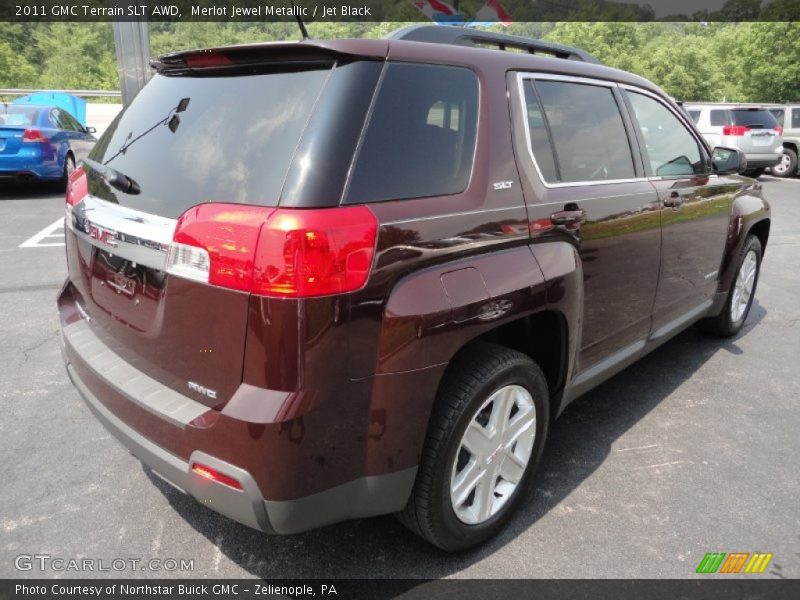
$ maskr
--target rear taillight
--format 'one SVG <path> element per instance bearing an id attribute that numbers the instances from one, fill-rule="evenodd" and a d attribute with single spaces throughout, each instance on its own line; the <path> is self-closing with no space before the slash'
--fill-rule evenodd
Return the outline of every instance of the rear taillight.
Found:
<path id="1" fill-rule="evenodd" d="M 45 134 L 41 131 L 37 129 L 27 129 L 23 131 L 22 138 L 22 143 L 46 143 L 50 141 Z"/>
<path id="2" fill-rule="evenodd" d="M 378 224 L 372 212 L 365 206 L 344 207 L 325 209 L 285 209 L 209 203 L 190 208 L 178 221 L 168 259 L 168 272 L 174 275 L 223 287 L 266 296 L 291 297 L 313 297 L 356 291 L 366 283 L 372 263 Z"/>
<path id="3" fill-rule="evenodd" d="M 782 136 L 784 130 L 782 126 L 776 126 L 772 129 L 775 131 L 776 131 L 779 136 Z"/>
<path id="4" fill-rule="evenodd" d="M 69 175 L 66 191 L 66 204 L 71 207 L 77 205 L 84 197 L 88 195 L 88 180 L 85 172 L 82 168 L 78 168 Z"/>
<path id="5" fill-rule="evenodd" d="M 749 127 L 740 125 L 731 125 L 723 127 L 723 135 L 730 136 L 743 136 L 749 131 Z"/>

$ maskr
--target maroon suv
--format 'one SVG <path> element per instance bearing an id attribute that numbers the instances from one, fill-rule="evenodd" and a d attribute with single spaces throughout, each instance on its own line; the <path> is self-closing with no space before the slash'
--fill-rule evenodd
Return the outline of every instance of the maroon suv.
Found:
<path id="1" fill-rule="evenodd" d="M 107 130 L 84 165 L 71 176 L 66 206 L 68 278 L 58 299 L 68 373 L 82 397 L 105 426 L 155 473 L 224 515 L 265 532 L 289 534 L 347 519 L 396 512 L 413 531 L 447 551 L 468 548 L 498 532 L 522 498 L 541 456 L 549 424 L 571 401 L 698 320 L 718 334 L 735 335 L 751 308 L 771 216 L 758 184 L 737 174 L 746 168 L 741 152 L 708 148 L 692 122 L 657 86 L 635 75 L 602 66 L 582 51 L 526 39 L 460 29 L 416 26 L 384 39 L 261 44 L 172 54 L 153 61 L 155 76 Z"/>

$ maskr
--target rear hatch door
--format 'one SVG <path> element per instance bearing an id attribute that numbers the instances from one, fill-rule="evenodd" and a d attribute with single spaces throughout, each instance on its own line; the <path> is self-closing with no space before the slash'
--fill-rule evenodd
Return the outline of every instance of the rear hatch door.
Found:
<path id="1" fill-rule="evenodd" d="M 70 211 L 68 230 L 68 261 L 75 302 L 95 335 L 111 350 L 136 369 L 180 393 L 212 407 L 221 408 L 241 384 L 249 294 L 165 273 L 166 261 L 178 217 L 189 208 L 207 202 L 242 203 L 270 207 L 278 204 L 286 174 L 306 125 L 334 65 L 330 60 L 318 64 L 200 73 L 167 73 L 156 75 L 100 139 L 87 162 L 88 195 Z M 104 166 L 124 175 L 136 185 L 125 192 L 111 184 Z"/>
<path id="2" fill-rule="evenodd" d="M 739 148 L 747 154 L 767 154 L 775 151 L 781 144 L 781 136 L 777 129 L 778 123 L 770 111 L 759 108 L 735 108 L 730 111 L 733 126 L 743 126 L 747 128 L 739 143 Z"/>

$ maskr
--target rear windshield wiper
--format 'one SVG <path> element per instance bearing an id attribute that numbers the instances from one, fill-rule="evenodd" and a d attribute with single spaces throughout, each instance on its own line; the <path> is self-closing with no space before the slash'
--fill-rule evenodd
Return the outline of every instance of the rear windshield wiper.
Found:
<path id="1" fill-rule="evenodd" d="M 105 180 L 110 185 L 116 189 L 132 195 L 138 195 L 141 191 L 137 182 L 123 173 L 113 168 L 93 160 L 87 158 L 82 161 Z"/>

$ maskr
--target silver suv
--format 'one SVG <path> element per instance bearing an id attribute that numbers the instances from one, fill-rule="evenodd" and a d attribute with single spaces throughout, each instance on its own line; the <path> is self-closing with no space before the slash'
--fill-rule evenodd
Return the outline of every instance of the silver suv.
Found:
<path id="1" fill-rule="evenodd" d="M 779 177 L 790 177 L 796 174 L 800 174 L 798 170 L 798 151 L 800 147 L 800 104 L 770 106 L 769 110 L 783 128 L 783 140 L 784 154 L 781 161 L 772 168 L 772 174 Z"/>
<path id="2" fill-rule="evenodd" d="M 746 155 L 747 167 L 745 174 L 754 177 L 760 176 L 766 168 L 772 167 L 781 163 L 783 156 L 783 129 L 770 111 L 762 106 L 726 104 L 687 104 L 683 107 L 697 125 L 704 138 L 711 147 L 720 146 L 739 149 Z"/>

